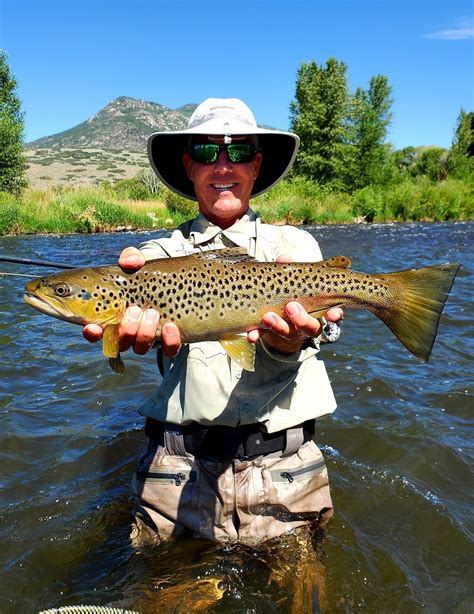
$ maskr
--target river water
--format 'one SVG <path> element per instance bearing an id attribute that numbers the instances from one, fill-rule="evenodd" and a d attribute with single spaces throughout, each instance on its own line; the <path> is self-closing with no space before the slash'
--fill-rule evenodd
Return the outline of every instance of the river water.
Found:
<path id="1" fill-rule="evenodd" d="M 315 438 L 326 456 L 336 513 L 318 547 L 318 574 L 324 577 L 326 612 L 411 613 L 421 612 L 462 614 L 474 611 L 473 544 L 472 406 L 474 333 L 472 324 L 474 223 L 419 224 L 308 227 L 319 241 L 325 255 L 345 254 L 352 259 L 353 268 L 367 272 L 383 272 L 443 262 L 460 262 L 462 266 L 441 320 L 438 337 L 429 364 L 421 364 L 402 347 L 379 321 L 367 313 L 347 312 L 340 341 L 321 350 L 339 403 L 336 413 L 319 421 Z M 131 514 L 130 480 L 145 443 L 138 407 L 151 395 L 158 383 L 153 356 L 125 355 L 127 370 L 122 377 L 111 372 L 98 346 L 84 342 L 79 328 L 41 315 L 21 301 L 24 278 L 0 277 L 0 553 L 3 570 L 0 597 L 0 613 L 27 613 L 72 604 L 121 605 L 144 613 L 194 611 L 249 613 L 290 611 L 291 598 L 256 552 L 227 550 L 193 539 L 158 548 L 132 549 L 129 538 Z M 113 263 L 122 247 L 140 242 L 150 235 L 113 235 L 0 237 L 0 253 L 83 265 Z M 20 266 L 2 264 L 3 271 L 19 271 Z M 224 578 L 219 587 L 211 582 L 214 577 Z M 40 269 L 33 267 L 21 271 L 40 274 Z"/>

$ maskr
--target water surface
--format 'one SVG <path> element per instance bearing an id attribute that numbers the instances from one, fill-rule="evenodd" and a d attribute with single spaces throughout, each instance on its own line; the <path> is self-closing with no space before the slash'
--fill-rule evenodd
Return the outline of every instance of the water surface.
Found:
<path id="1" fill-rule="evenodd" d="M 383 272 L 449 261 L 463 264 L 444 313 L 430 363 L 422 364 L 409 354 L 371 314 L 346 312 L 341 341 L 321 350 L 339 403 L 336 413 L 317 422 L 316 440 L 325 452 L 336 512 L 318 549 L 318 573 L 324 576 L 328 612 L 432 612 L 461 614 L 474 611 L 472 484 L 472 359 L 474 340 L 472 321 L 474 225 L 470 223 L 310 227 L 326 255 L 345 254 L 352 259 L 354 269 Z M 79 328 L 38 314 L 21 301 L 24 279 L 0 276 L 0 554 L 3 568 L 0 612 L 26 613 L 69 604 L 125 605 L 142 611 L 289 612 L 288 591 L 275 580 L 265 558 L 241 549 L 226 550 L 195 540 L 135 552 L 128 541 L 132 508 L 129 493 L 130 478 L 145 444 L 139 407 L 159 384 L 153 356 L 125 355 L 127 370 L 121 378 L 110 371 L 99 347 L 84 341 Z M 139 242 L 149 235 L 112 235 L 0 238 L 0 253 L 62 261 L 79 265 L 114 263 L 121 247 Z M 18 265 L 2 265 L 3 270 L 18 271 Z M 217 587 L 214 578 L 224 578 Z"/>

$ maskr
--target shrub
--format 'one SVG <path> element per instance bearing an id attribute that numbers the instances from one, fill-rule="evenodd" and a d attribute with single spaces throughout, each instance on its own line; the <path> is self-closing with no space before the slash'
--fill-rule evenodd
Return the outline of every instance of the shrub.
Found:
<path id="1" fill-rule="evenodd" d="M 371 222 L 385 218 L 384 204 L 384 200 L 381 189 L 373 186 L 367 186 L 353 193 L 352 203 L 352 210 L 354 215 L 362 217 L 366 222 Z"/>
<path id="2" fill-rule="evenodd" d="M 184 198 L 167 188 L 163 188 L 162 198 L 168 210 L 171 214 L 176 215 L 183 221 L 190 219 L 196 216 L 198 212 L 198 207 L 197 202 Z"/>
<path id="3" fill-rule="evenodd" d="M 0 192 L 0 234 L 12 234 L 18 230 L 20 217 L 20 207 L 18 201 L 11 195 L 5 192 Z"/>

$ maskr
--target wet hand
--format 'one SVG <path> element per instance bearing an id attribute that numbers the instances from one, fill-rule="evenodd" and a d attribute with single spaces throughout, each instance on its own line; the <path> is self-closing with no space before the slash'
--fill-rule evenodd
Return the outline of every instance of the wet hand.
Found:
<path id="1" fill-rule="evenodd" d="M 157 311 L 153 309 L 142 310 L 139 306 L 130 306 L 124 313 L 118 329 L 120 353 L 132 347 L 135 353 L 142 355 L 147 353 L 155 341 L 160 319 Z M 181 345 L 181 338 L 179 330 L 173 323 L 166 323 L 161 332 L 161 341 L 164 354 L 171 358 L 179 352 Z M 128 247 L 123 250 L 119 257 L 119 264 L 124 270 L 131 271 L 140 269 L 145 263 L 145 258 L 136 247 Z M 97 342 L 103 337 L 103 330 L 98 324 L 88 324 L 83 329 L 83 335 L 89 342 Z"/>
<path id="2" fill-rule="evenodd" d="M 310 337 L 318 337 L 321 333 L 322 325 L 320 321 L 309 314 L 298 301 L 291 301 L 285 306 L 284 318 L 273 312 L 266 313 L 262 319 L 262 327 L 248 332 L 248 341 L 255 342 L 260 338 L 265 338 L 265 344 L 275 350 L 285 354 L 290 354 L 299 351 L 306 340 Z M 325 315 L 326 321 L 339 322 L 343 317 L 343 310 L 337 307 L 328 310 Z M 280 256 L 276 262 L 292 262 L 291 256 Z"/>
<path id="3" fill-rule="evenodd" d="M 285 308 L 285 319 L 274 312 L 269 312 L 264 315 L 262 319 L 262 324 L 264 328 L 256 329 L 248 332 L 248 337 L 249 341 L 254 342 L 263 337 L 266 345 L 284 354 L 290 354 L 299 351 L 306 340 L 310 337 L 318 337 L 321 333 L 322 326 L 320 321 L 309 314 L 302 305 L 295 301 L 291 301 Z M 339 322 L 343 317 L 343 311 L 339 308 L 331 308 L 325 315 L 326 321 Z"/>

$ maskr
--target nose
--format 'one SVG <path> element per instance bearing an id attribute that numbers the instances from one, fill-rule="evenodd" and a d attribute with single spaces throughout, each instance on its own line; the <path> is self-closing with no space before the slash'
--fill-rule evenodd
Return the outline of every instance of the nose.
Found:
<path id="1" fill-rule="evenodd" d="M 225 150 L 221 150 L 219 153 L 219 157 L 215 163 L 215 169 L 222 171 L 230 170 L 232 168 L 232 164 L 229 160 L 227 156 L 227 154 Z"/>

